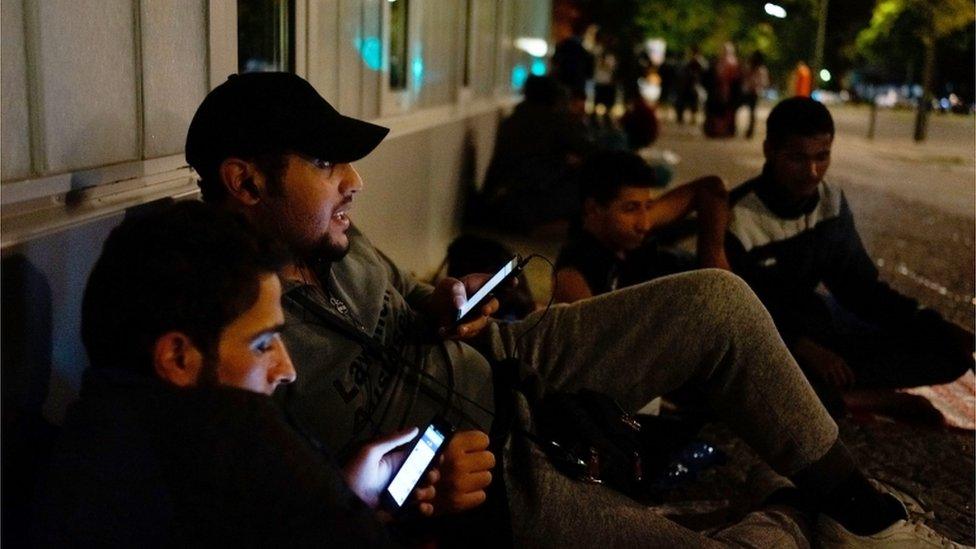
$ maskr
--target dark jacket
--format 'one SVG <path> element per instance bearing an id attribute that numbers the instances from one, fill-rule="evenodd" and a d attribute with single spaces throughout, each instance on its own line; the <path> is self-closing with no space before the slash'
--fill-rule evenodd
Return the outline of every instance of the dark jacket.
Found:
<path id="1" fill-rule="evenodd" d="M 71 409 L 37 505 L 38 526 L 35 537 L 41 546 L 106 546 L 157 547 L 213 544 L 255 546 L 380 546 L 391 545 L 386 532 L 368 508 L 346 487 L 334 462 L 313 450 L 287 425 L 269 397 L 233 388 L 177 389 L 150 378 L 124 372 L 90 370 L 86 372 L 81 398 Z"/>
<path id="2" fill-rule="evenodd" d="M 890 330 L 904 331 L 921 321 L 926 324 L 943 321 L 934 311 L 925 310 L 921 316 L 917 301 L 900 294 L 879 279 L 879 272 L 868 255 L 855 228 L 853 217 L 843 192 L 825 183 L 821 183 L 815 196 L 799 205 L 790 205 L 773 181 L 765 173 L 743 184 L 731 193 L 732 217 L 726 242 L 726 250 L 734 271 L 746 280 L 768 308 L 787 342 L 804 334 L 811 323 L 828 321 L 824 302 L 816 293 L 821 283 L 839 304 L 865 321 Z"/>
<path id="3" fill-rule="evenodd" d="M 486 209 L 484 221 L 509 230 L 526 230 L 536 225 L 570 217 L 578 211 L 579 184 L 577 171 L 570 157 L 581 159 L 596 148 L 592 137 L 582 121 L 578 119 L 560 102 L 554 105 L 524 101 L 515 107 L 513 113 L 499 124 L 492 158 L 486 173 L 482 197 Z"/>

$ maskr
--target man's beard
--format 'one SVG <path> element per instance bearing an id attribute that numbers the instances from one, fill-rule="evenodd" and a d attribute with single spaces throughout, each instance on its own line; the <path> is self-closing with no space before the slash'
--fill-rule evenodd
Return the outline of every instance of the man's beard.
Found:
<path id="1" fill-rule="evenodd" d="M 318 268 L 324 267 L 341 260 L 349 253 L 349 246 L 348 240 L 344 246 L 332 241 L 329 235 L 325 235 L 316 245 L 304 250 L 297 249 L 293 249 L 296 261 L 299 263 Z"/>
<path id="2" fill-rule="evenodd" d="M 317 254 L 320 261 L 329 262 L 336 262 L 342 259 L 348 254 L 350 246 L 348 239 L 348 234 L 345 244 L 340 244 L 331 240 L 331 235 L 326 235 L 318 246 Z"/>
<path id="3" fill-rule="evenodd" d="M 344 246 L 332 240 L 331 235 L 327 233 L 323 235 L 316 241 L 310 241 L 307 235 L 289 230 L 290 225 L 300 225 L 302 222 L 290 219 L 283 221 L 284 214 L 273 208 L 268 208 L 262 224 L 267 234 L 269 234 L 289 251 L 294 261 L 308 265 L 315 265 L 321 263 L 331 263 L 341 260 L 348 252 L 349 247 L 348 240 Z"/>

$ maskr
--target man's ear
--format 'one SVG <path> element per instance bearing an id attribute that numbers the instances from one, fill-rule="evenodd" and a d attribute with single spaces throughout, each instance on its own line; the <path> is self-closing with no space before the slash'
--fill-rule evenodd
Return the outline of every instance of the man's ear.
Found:
<path id="1" fill-rule="evenodd" d="M 239 158 L 232 157 L 224 160 L 218 170 L 218 174 L 224 187 L 231 198 L 244 205 L 251 206 L 256 205 L 261 199 L 261 191 L 258 185 L 263 185 L 263 181 L 257 183 L 258 176 L 257 171 L 252 163 Z"/>
<path id="2" fill-rule="evenodd" d="M 181 332 L 169 332 L 157 338 L 154 348 L 154 368 L 158 377 L 178 387 L 189 387 L 197 385 L 199 377 L 203 369 L 204 359 L 203 355 L 187 335 Z"/>

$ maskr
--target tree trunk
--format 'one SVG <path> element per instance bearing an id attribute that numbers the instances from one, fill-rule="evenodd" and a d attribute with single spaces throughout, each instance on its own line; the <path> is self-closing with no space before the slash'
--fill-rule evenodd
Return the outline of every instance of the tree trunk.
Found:
<path id="1" fill-rule="evenodd" d="M 930 38 L 924 41 L 924 60 L 922 80 L 922 95 L 919 99 L 915 122 L 914 141 L 919 142 L 926 140 L 927 132 L 928 114 L 931 108 L 932 96 L 932 89 L 934 80 L 935 60 L 935 42 L 934 38 Z"/>
<path id="2" fill-rule="evenodd" d="M 877 106 L 877 94 L 876 92 L 872 94 L 871 100 L 868 131 L 867 134 L 867 138 L 873 140 L 875 136 L 876 123 L 878 107 Z"/>
<path id="3" fill-rule="evenodd" d="M 820 88 L 823 83 L 820 75 L 824 62 L 824 52 L 826 29 L 827 17 L 829 0 L 820 0 L 818 14 L 818 25 L 815 45 L 814 58 L 811 69 L 812 75 L 813 89 Z"/>

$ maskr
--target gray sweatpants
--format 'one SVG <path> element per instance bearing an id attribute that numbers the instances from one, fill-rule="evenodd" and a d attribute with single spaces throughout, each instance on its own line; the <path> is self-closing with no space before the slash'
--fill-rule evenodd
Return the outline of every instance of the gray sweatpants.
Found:
<path id="1" fill-rule="evenodd" d="M 721 270 L 703 270 L 666 277 L 570 305 L 554 306 L 533 329 L 541 311 L 517 324 L 493 324 L 489 335 L 493 353 L 500 359 L 515 353 L 540 374 L 547 391 L 573 391 L 584 387 L 609 394 L 632 411 L 658 396 L 690 383 L 702 391 L 715 412 L 779 473 L 788 476 L 821 458 L 837 439 L 837 426 L 828 415 L 784 345 L 768 313 L 742 279 Z M 514 532 L 519 546 L 570 547 L 703 547 L 724 545 L 766 547 L 808 546 L 800 527 L 787 513 L 771 510 L 753 512 L 742 521 L 707 537 L 687 529 L 609 488 L 576 481 L 558 473 L 534 444 L 516 433 L 507 447 L 503 460 Z M 523 401 L 517 422 L 524 428 L 532 429 L 531 414 Z"/>

